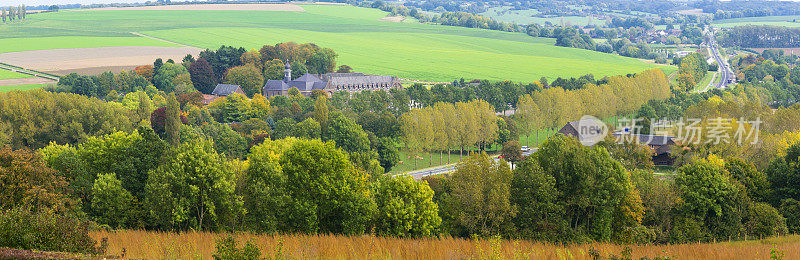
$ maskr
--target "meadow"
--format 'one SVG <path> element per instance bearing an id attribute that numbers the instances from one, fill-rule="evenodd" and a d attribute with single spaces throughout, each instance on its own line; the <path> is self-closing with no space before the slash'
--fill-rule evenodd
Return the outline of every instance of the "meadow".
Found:
<path id="1" fill-rule="evenodd" d="M 33 77 L 33 76 L 21 73 L 11 71 L 3 69 L 0 69 L 0 79 L 11 79 L 28 78 Z"/>
<path id="2" fill-rule="evenodd" d="M 377 237 L 369 235 L 356 236 L 316 235 L 259 235 L 247 233 L 240 233 L 235 236 L 241 247 L 247 241 L 254 243 L 260 250 L 263 256 L 273 257 L 277 259 L 480 259 L 593 259 L 591 251 L 603 258 L 612 256 L 623 257 L 627 255 L 628 259 L 664 257 L 668 259 L 769 259 L 772 254 L 784 254 L 784 259 L 797 259 L 800 255 L 800 236 L 794 235 L 751 241 L 665 245 L 619 245 L 607 243 L 567 244 L 551 244 L 525 240 L 440 238 L 404 239 L 388 237 Z M 215 241 L 228 234 L 192 231 L 181 233 L 123 230 L 91 232 L 91 236 L 98 241 L 104 238 L 108 239 L 108 255 L 121 255 L 124 249 L 124 257 L 130 259 L 210 259 L 215 250 Z"/>
<path id="3" fill-rule="evenodd" d="M 597 77 L 639 72 L 654 66 L 635 59 L 578 49 L 553 46 L 553 39 L 531 37 L 524 34 L 417 23 L 400 23 L 377 21 L 387 14 L 379 10 L 347 6 L 303 5 L 305 12 L 231 11 L 141 11 L 129 10 L 107 11 L 68 11 L 31 15 L 26 21 L 0 26 L 0 52 L 39 49 L 114 46 L 174 46 L 167 42 L 136 36 L 131 31 L 173 42 L 201 48 L 218 48 L 221 44 L 245 47 L 249 49 L 285 41 L 310 42 L 337 50 L 339 63 L 349 65 L 359 72 L 396 75 L 400 77 L 434 81 L 451 81 L 462 77 L 527 82 L 537 80 L 544 75 L 549 78 L 577 76 L 592 73 Z"/>
<path id="4" fill-rule="evenodd" d="M 0 92 L 3 92 L 17 90 L 29 90 L 43 88 L 52 84 L 26 84 L 24 85 L 14 85 L 0 86 Z"/>
<path id="5" fill-rule="evenodd" d="M 800 16 L 766 16 L 764 17 L 751 17 L 741 18 L 727 19 L 717 20 L 713 22 L 713 25 L 720 27 L 731 27 L 747 25 L 770 25 L 779 26 L 796 27 L 800 27 Z"/>

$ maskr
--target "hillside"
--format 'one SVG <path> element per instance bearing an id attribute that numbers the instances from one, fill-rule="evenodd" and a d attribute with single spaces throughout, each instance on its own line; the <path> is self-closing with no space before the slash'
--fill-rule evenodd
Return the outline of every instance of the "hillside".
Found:
<path id="1" fill-rule="evenodd" d="M 305 12 L 289 11 L 219 11 L 175 10 L 123 10 L 67 11 L 32 15 L 23 22 L 0 26 L 0 52 L 85 47 L 130 46 L 176 46 L 172 43 L 134 35 L 133 32 L 199 48 L 216 48 L 223 44 L 253 48 L 285 41 L 310 42 L 337 50 L 340 64 L 347 64 L 361 72 L 396 75 L 403 78 L 442 81 L 450 81 L 457 78 L 482 78 L 495 80 L 532 81 L 541 77 L 574 76 L 592 73 L 597 76 L 614 75 L 639 72 L 654 66 L 635 59 L 577 49 L 553 46 L 553 39 L 530 37 L 524 34 L 425 24 L 377 21 L 387 14 L 379 10 L 346 6 L 320 5 L 301 5 Z"/>

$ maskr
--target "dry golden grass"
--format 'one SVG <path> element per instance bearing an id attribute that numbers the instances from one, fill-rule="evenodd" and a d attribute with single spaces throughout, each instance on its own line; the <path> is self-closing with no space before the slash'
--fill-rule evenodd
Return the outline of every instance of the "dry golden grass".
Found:
<path id="1" fill-rule="evenodd" d="M 298 259 L 589 259 L 588 250 L 593 249 L 599 252 L 601 256 L 607 257 L 611 254 L 620 255 L 625 246 L 603 243 L 572 245 L 557 245 L 528 241 L 496 240 L 475 240 L 455 238 L 404 239 L 377 237 L 367 235 L 361 236 L 309 235 L 258 235 L 243 233 L 236 236 L 242 245 L 245 241 L 252 241 L 260 248 L 263 256 L 275 256 L 280 247 L 285 256 Z M 113 232 L 99 231 L 90 234 L 97 240 L 106 237 L 109 243 L 108 255 L 119 255 L 125 249 L 125 258 L 134 259 L 210 259 L 215 249 L 215 241 L 224 234 L 205 232 L 193 232 L 175 233 L 126 230 Z M 651 245 L 631 245 L 633 260 L 642 257 L 666 256 L 675 259 L 769 259 L 771 250 L 776 249 L 786 254 L 784 259 L 800 259 L 800 235 L 787 236 L 753 241 L 726 242 L 711 244 Z"/>

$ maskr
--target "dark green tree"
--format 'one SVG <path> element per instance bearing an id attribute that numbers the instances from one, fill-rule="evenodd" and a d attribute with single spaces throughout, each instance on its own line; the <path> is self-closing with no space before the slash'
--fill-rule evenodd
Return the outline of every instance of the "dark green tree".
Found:
<path id="1" fill-rule="evenodd" d="M 168 143 L 173 146 L 177 146 L 180 142 L 180 128 L 182 124 L 180 106 L 174 94 L 170 93 L 167 100 L 167 104 L 165 118 L 165 138 Z"/>

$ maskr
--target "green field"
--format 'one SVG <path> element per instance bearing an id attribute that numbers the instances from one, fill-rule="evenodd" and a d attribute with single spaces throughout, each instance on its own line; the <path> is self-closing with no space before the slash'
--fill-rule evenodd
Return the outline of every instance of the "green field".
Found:
<path id="1" fill-rule="evenodd" d="M 755 17 L 739 18 L 718 20 L 713 22 L 714 25 L 720 27 L 730 27 L 748 25 L 772 25 L 779 26 L 796 27 L 800 27 L 800 16 L 767 16 L 763 17 Z"/>
<path id="2" fill-rule="evenodd" d="M 18 85 L 0 86 L 0 92 L 3 92 L 15 90 L 29 90 L 42 88 L 51 84 L 29 84 L 27 85 Z"/>
<path id="3" fill-rule="evenodd" d="M 26 21 L 0 26 L 0 52 L 37 49 L 131 45 L 169 46 L 168 43 L 136 36 L 129 32 L 136 32 L 183 44 L 204 48 L 216 48 L 223 44 L 253 48 L 285 41 L 310 42 L 337 50 L 339 63 L 349 65 L 359 72 L 396 75 L 400 77 L 436 81 L 450 81 L 460 77 L 527 82 L 546 76 L 550 78 L 576 76 L 592 73 L 598 77 L 638 72 L 655 66 L 635 59 L 578 49 L 553 46 L 553 39 L 531 37 L 526 34 L 416 23 L 397 23 L 378 21 L 387 14 L 379 10 L 348 6 L 302 5 L 306 12 L 225 11 L 68 11 L 31 15 Z"/>
<path id="4" fill-rule="evenodd" d="M 12 79 L 29 78 L 33 77 L 33 76 L 16 72 L 8 71 L 10 70 L 0 69 L 0 79 Z"/>

